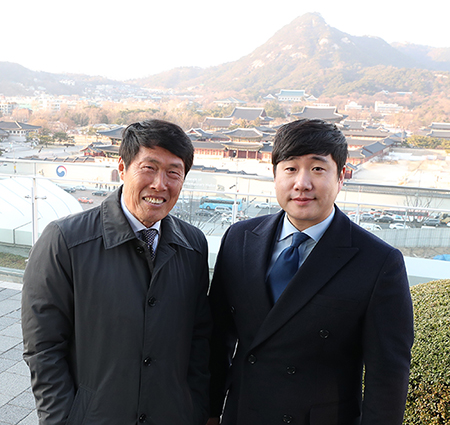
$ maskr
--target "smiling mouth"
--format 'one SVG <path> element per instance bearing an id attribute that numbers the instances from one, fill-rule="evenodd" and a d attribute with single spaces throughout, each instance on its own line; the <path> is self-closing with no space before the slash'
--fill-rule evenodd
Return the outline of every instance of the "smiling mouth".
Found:
<path id="1" fill-rule="evenodd" d="M 152 204 L 157 205 L 161 204 L 165 202 L 165 200 L 161 198 L 147 197 L 142 198 L 148 203 Z"/>

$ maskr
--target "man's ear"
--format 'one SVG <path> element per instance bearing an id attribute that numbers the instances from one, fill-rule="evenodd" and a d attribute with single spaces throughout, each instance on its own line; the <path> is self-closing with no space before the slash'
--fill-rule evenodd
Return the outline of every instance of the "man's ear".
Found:
<path id="1" fill-rule="evenodd" d="M 341 190 L 342 186 L 343 186 L 345 173 L 346 169 L 345 165 L 339 175 L 338 182 L 339 186 L 339 190 Z"/>
<path id="2" fill-rule="evenodd" d="M 125 171 L 125 165 L 122 158 L 120 156 L 118 163 L 118 169 L 120 177 L 123 181 L 123 175 Z"/>

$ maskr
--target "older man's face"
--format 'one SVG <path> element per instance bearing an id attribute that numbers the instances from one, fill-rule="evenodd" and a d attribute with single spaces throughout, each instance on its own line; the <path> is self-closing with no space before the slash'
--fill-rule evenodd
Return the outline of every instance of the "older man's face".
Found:
<path id="1" fill-rule="evenodd" d="M 148 227 L 167 216 L 177 201 L 185 178 L 185 169 L 183 160 L 162 147 L 149 148 L 141 147 L 137 155 L 126 169 L 122 159 L 119 160 L 119 170 L 120 176 L 123 181 L 123 193 L 125 204 L 130 212 L 143 224 Z"/>

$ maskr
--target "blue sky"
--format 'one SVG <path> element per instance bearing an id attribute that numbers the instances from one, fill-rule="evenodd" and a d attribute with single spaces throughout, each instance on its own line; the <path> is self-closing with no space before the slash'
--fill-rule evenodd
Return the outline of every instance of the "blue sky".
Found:
<path id="1" fill-rule="evenodd" d="M 319 12 L 328 24 L 348 34 L 378 36 L 391 43 L 396 41 L 450 48 L 450 37 L 447 30 L 450 5 L 448 0 L 431 0 L 418 5 L 408 0 L 377 0 L 372 3 L 359 0 L 317 0 L 313 1 L 285 0 L 270 1 L 266 0 L 228 0 L 221 2 L 201 0 L 132 0 L 106 3 L 95 0 L 79 0 L 75 2 L 62 2 L 58 0 L 9 0 L 8 4 L 2 6 L 2 41 L 0 49 L 0 61 L 14 62 L 36 71 L 83 73 L 121 79 L 143 77 L 180 66 L 193 66 L 208 67 L 236 60 L 248 54 L 297 17 L 309 12 Z"/>

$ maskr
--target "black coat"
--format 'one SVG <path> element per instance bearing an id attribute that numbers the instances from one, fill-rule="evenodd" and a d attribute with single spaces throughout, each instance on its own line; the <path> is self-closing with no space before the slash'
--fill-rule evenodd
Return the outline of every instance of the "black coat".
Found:
<path id="1" fill-rule="evenodd" d="M 153 273 L 148 248 L 135 235 L 121 209 L 119 189 L 96 208 L 61 219 L 48 225 L 33 248 L 24 276 L 22 318 L 24 341 L 24 357 L 31 370 L 33 390 L 36 398 L 40 424 L 131 425 L 141 421 L 156 425 L 204 425 L 208 412 L 208 339 L 210 331 L 210 314 L 206 295 L 208 286 L 207 241 L 200 230 L 171 216 L 164 218 Z"/>
<path id="2" fill-rule="evenodd" d="M 365 424 L 401 425 L 407 391 L 411 347 L 413 340 L 412 306 L 405 268 L 401 253 L 350 221 L 338 208 L 333 221 L 272 309 L 266 287 L 265 279 L 277 227 L 283 213 L 256 218 L 233 225 L 224 236 L 218 257 L 210 294 L 214 323 L 211 359 L 212 383 L 212 416 L 220 415 L 226 390 L 228 395 L 223 417 L 223 425 L 269 425 L 287 423 L 298 425 L 350 425 Z M 363 364 L 366 370 L 364 403 L 361 394 Z M 237 351 L 232 359 L 237 340 Z"/>

